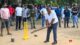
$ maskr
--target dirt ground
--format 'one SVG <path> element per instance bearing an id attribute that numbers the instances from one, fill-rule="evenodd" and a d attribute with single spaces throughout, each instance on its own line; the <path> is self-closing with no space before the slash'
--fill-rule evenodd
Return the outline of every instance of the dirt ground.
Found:
<path id="1" fill-rule="evenodd" d="M 48 43 L 44 43 L 46 36 L 46 29 L 41 30 L 32 34 L 30 33 L 35 30 L 35 29 L 31 30 L 30 28 L 29 31 L 29 38 L 27 40 L 23 40 L 23 30 L 15 31 L 14 25 L 13 27 L 11 27 L 12 36 L 8 36 L 6 33 L 6 29 L 4 29 L 4 33 L 3 37 L 0 37 L 0 45 L 51 45 L 52 41 L 53 43 L 53 38 L 52 31 L 50 37 L 50 42 Z M 79 26 L 79 28 L 71 28 L 72 24 L 70 24 L 70 28 L 64 28 L 63 25 L 60 29 L 58 26 L 57 36 L 59 37 L 57 37 L 58 41 L 57 45 L 80 45 L 80 28 Z M 36 30 L 37 29 L 41 28 L 41 25 L 36 25 Z M 11 38 L 14 38 L 14 42 L 11 42 Z M 37 35 L 37 37 L 33 36 L 36 35 Z M 71 42 L 68 41 L 72 40 L 71 41 Z M 80 26 L 80 23 L 79 25 Z"/>

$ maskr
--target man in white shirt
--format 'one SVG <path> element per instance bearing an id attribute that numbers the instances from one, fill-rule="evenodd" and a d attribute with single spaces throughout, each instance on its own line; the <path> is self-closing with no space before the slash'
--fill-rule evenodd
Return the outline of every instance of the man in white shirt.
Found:
<path id="1" fill-rule="evenodd" d="M 53 29 L 53 33 L 54 39 L 53 37 L 54 41 L 52 44 L 53 45 L 53 44 L 57 44 L 57 31 L 58 19 L 56 14 L 55 11 L 51 11 L 51 8 L 48 7 L 47 9 L 48 13 L 45 17 L 46 21 L 47 32 L 47 36 L 45 41 L 43 42 L 45 43 L 49 42 L 49 40 L 51 29 Z"/>
<path id="2" fill-rule="evenodd" d="M 21 25 L 22 13 L 22 8 L 20 4 L 17 8 L 16 6 L 15 12 L 16 10 L 16 30 L 20 29 L 21 31 Z"/>
<path id="3" fill-rule="evenodd" d="M 47 13 L 47 11 L 45 7 L 43 7 L 40 11 L 40 12 L 42 16 L 42 27 L 44 27 L 45 21 L 45 16 Z"/>

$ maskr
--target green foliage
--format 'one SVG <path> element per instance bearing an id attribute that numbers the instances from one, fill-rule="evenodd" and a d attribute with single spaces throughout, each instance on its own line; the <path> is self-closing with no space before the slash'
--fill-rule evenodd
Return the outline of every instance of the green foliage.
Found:
<path id="1" fill-rule="evenodd" d="M 44 1 L 40 0 L 35 0 L 35 4 L 45 4 Z"/>
<path id="2" fill-rule="evenodd" d="M 56 2 L 51 1 L 50 4 L 53 6 L 58 6 L 58 3 Z"/>
<path id="3" fill-rule="evenodd" d="M 24 4 L 28 3 L 31 4 L 29 3 L 36 4 L 50 4 L 54 6 L 61 5 L 65 5 L 69 3 L 71 5 L 73 3 L 75 3 L 80 2 L 80 0 L 22 0 L 23 5 Z"/>
<path id="4" fill-rule="evenodd" d="M 22 4 L 25 4 L 29 2 L 29 0 L 24 0 L 26 1 L 22 0 Z"/>

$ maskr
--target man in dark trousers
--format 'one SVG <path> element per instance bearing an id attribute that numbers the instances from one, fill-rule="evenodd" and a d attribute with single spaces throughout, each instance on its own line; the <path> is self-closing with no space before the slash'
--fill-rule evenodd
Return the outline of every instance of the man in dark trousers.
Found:
<path id="1" fill-rule="evenodd" d="M 17 8 L 16 6 L 15 12 L 16 10 L 15 14 L 16 12 L 16 30 L 21 30 L 21 26 L 22 14 L 22 8 L 20 4 Z"/>
<path id="2" fill-rule="evenodd" d="M 46 22 L 47 32 L 47 36 L 45 41 L 43 42 L 45 43 L 49 42 L 49 39 L 51 30 L 53 31 L 53 35 L 54 39 L 53 37 L 54 41 L 52 44 L 53 45 L 53 44 L 57 44 L 57 31 L 58 19 L 54 10 L 50 10 L 52 9 L 49 7 L 47 9 L 48 13 L 49 14 L 45 15 Z"/>
<path id="3" fill-rule="evenodd" d="M 69 11 L 68 7 L 67 5 L 64 11 L 65 18 L 64 19 L 64 27 L 65 29 L 67 25 L 67 28 L 69 28 L 69 24 L 70 14 L 70 9 Z"/>
<path id="4" fill-rule="evenodd" d="M 61 8 L 58 6 L 55 10 L 56 13 L 59 21 L 59 27 L 61 27 Z"/>
<path id="5" fill-rule="evenodd" d="M 36 28 L 35 25 L 35 14 L 34 5 L 31 5 L 30 14 L 30 19 L 31 25 L 31 29 L 35 29 Z"/>

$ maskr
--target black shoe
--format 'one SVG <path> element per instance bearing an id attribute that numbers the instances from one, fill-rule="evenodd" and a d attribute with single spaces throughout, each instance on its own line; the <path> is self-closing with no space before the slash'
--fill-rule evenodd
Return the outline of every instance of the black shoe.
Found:
<path id="1" fill-rule="evenodd" d="M 34 29 L 36 29 L 35 26 Z"/>
<path id="2" fill-rule="evenodd" d="M 52 45 L 57 44 L 57 42 L 53 42 Z"/>
<path id="3" fill-rule="evenodd" d="M 61 26 L 58 27 L 61 28 Z"/>
<path id="4" fill-rule="evenodd" d="M 64 28 L 66 28 L 65 26 Z"/>
<path id="5" fill-rule="evenodd" d="M 13 35 L 10 33 L 6 34 L 9 35 Z"/>
<path id="6" fill-rule="evenodd" d="M 3 34 L 0 34 L 1 37 L 3 37 Z"/>
<path id="7" fill-rule="evenodd" d="M 72 26 L 72 28 L 75 28 L 75 26 Z"/>
<path id="8" fill-rule="evenodd" d="M 44 43 L 48 43 L 50 41 L 44 41 Z"/>
<path id="9" fill-rule="evenodd" d="M 14 26 L 12 24 L 9 26 Z"/>
<path id="10" fill-rule="evenodd" d="M 18 29 L 16 29 L 14 30 L 18 31 Z"/>
<path id="11" fill-rule="evenodd" d="M 22 28 L 21 28 L 18 30 L 22 30 Z"/>
<path id="12" fill-rule="evenodd" d="M 67 28 L 70 28 L 68 25 Z"/>
<path id="13" fill-rule="evenodd" d="M 78 29 L 78 26 L 77 27 Z"/>

